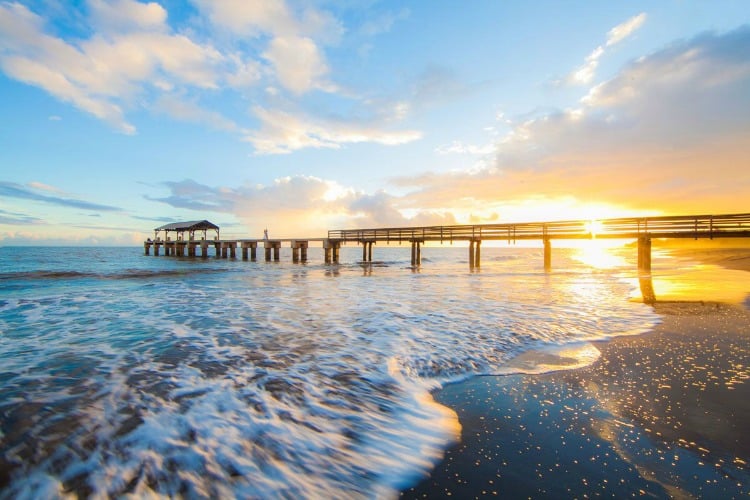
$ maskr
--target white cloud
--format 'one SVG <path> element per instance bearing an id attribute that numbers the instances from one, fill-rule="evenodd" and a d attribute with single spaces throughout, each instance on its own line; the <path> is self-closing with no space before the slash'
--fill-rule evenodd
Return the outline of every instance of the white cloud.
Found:
<path id="1" fill-rule="evenodd" d="M 645 13 L 641 13 L 616 26 L 608 32 L 606 44 L 607 47 L 615 45 L 631 35 L 643 25 L 647 17 Z"/>
<path id="2" fill-rule="evenodd" d="M 593 82 L 600 59 L 605 53 L 606 49 L 617 44 L 628 37 L 643 25 L 646 19 L 646 13 L 641 13 L 614 27 L 608 32 L 606 42 L 604 46 L 599 46 L 592 51 L 586 58 L 585 63 L 577 69 L 568 77 L 568 81 L 573 84 L 587 84 Z"/>
<path id="3" fill-rule="evenodd" d="M 297 11 L 293 10 L 284 0 L 193 0 L 199 9 L 206 14 L 214 25 L 229 30 L 236 35 L 245 38 L 259 37 L 267 35 L 272 37 L 281 36 L 309 37 L 334 42 L 343 31 L 337 20 L 329 14 L 307 5 Z"/>
<path id="4" fill-rule="evenodd" d="M 750 170 L 746 167 L 750 153 L 750 30 L 747 26 L 725 34 L 705 33 L 690 40 L 677 42 L 627 65 L 612 79 L 594 88 L 579 108 L 553 112 L 519 123 L 497 143 L 495 162 L 484 170 L 443 175 L 431 174 L 396 181 L 398 186 L 415 190 L 401 201 L 402 208 L 412 204 L 423 209 L 453 206 L 459 212 L 480 205 L 506 216 L 529 200 L 539 206 L 556 205 L 567 208 L 593 204 L 615 206 L 632 213 L 660 208 L 676 212 L 739 212 L 747 210 L 746 200 L 750 199 Z"/>
<path id="5" fill-rule="evenodd" d="M 162 88 L 185 85 L 201 88 L 218 88 L 220 66 L 225 62 L 222 55 L 210 46 L 201 46 L 185 36 L 165 33 L 160 31 L 136 31 L 93 36 L 76 44 L 44 33 L 44 20 L 24 6 L 14 4 L 0 4 L 0 66 L 11 77 L 36 86 L 94 116 L 107 122 L 120 131 L 129 134 L 135 132 L 135 127 L 125 119 L 123 105 L 129 105 L 134 96 L 144 91 L 152 81 Z M 92 6 L 100 22 L 108 23 L 116 17 L 112 10 L 120 6 L 126 9 L 121 21 L 133 28 L 164 28 L 165 14 L 160 6 L 122 0 L 116 3 L 96 2 Z"/>
<path id="6" fill-rule="evenodd" d="M 262 123 L 260 130 L 247 135 L 244 139 L 253 145 L 257 154 L 283 154 L 307 147 L 339 149 L 342 144 L 350 143 L 373 142 L 386 145 L 395 145 L 407 143 L 421 138 L 421 133 L 413 130 L 399 131 L 389 131 L 372 124 L 352 123 L 328 121 L 277 110 L 269 110 L 256 106 L 253 111 Z"/>
<path id="7" fill-rule="evenodd" d="M 496 147 L 495 145 L 491 143 L 483 145 L 466 144 L 460 141 L 454 141 L 449 144 L 440 146 L 436 149 L 436 153 L 444 155 L 449 154 L 460 154 L 483 155 L 489 154 L 495 151 Z"/>
<path id="8" fill-rule="evenodd" d="M 148 199 L 165 203 L 176 208 L 194 210 L 204 214 L 208 211 L 232 214 L 244 222 L 250 232 L 260 234 L 263 228 L 268 228 L 273 237 L 321 237 L 331 228 L 438 224 L 455 223 L 455 219 L 445 211 L 410 207 L 404 210 L 399 206 L 404 200 L 382 191 L 372 194 L 361 192 L 333 181 L 311 176 L 293 176 L 276 179 L 271 185 L 246 185 L 235 187 L 215 187 L 203 185 L 191 180 L 164 183 L 171 193 L 165 197 Z"/>
<path id="9" fill-rule="evenodd" d="M 142 3 L 134 0 L 89 0 L 88 3 L 91 14 L 92 22 L 95 27 L 108 33 L 147 30 L 166 30 L 167 11 L 162 6 L 155 2 Z"/>
<path id="10" fill-rule="evenodd" d="M 344 29 L 329 13 L 303 2 L 291 8 L 285 1 L 195 0 L 197 6 L 210 20 L 209 32 L 198 20 L 190 29 L 169 26 L 167 10 L 160 3 L 129 0 L 91 0 L 86 10 L 74 5 L 68 14 L 34 3 L 42 15 L 19 3 L 0 2 L 0 69 L 9 77 L 36 87 L 127 134 L 137 132 L 130 115 L 143 110 L 161 112 L 174 118 L 241 134 L 260 154 L 289 152 L 307 147 L 336 148 L 343 144 L 369 141 L 382 144 L 400 144 L 421 138 L 420 132 L 386 130 L 384 125 L 405 119 L 410 105 L 366 101 L 331 82 L 323 45 L 336 42 Z M 239 100 L 252 98 L 251 90 L 269 89 L 261 98 L 288 109 L 298 106 L 302 95 L 312 90 L 327 91 L 338 104 L 345 104 L 357 120 L 323 118 L 255 108 L 260 122 L 259 130 L 244 133 L 245 128 L 205 105 L 206 97 L 219 95 Z M 57 21 L 63 25 L 74 17 L 84 35 L 63 37 L 54 32 Z M 426 89 L 429 94 L 444 90 L 433 77 Z"/>
<path id="11" fill-rule="evenodd" d="M 299 32 L 300 28 L 284 0 L 263 0 L 259 1 L 247 0 L 195 0 L 196 5 L 207 14 L 213 24 L 229 29 L 236 34 L 246 37 L 256 37 L 267 33 L 280 34 L 295 34 Z"/>
<path id="12" fill-rule="evenodd" d="M 282 86 L 295 93 L 300 94 L 315 88 L 325 87 L 319 83 L 328 70 L 325 62 L 316 45 L 311 39 L 303 37 L 277 37 L 272 40 L 267 50 L 263 55 L 275 68 L 277 77 Z"/>
<path id="13" fill-rule="evenodd" d="M 117 105 L 96 97 L 91 97 L 82 89 L 69 80 L 65 75 L 50 69 L 46 66 L 35 61 L 20 57 L 7 57 L 0 59 L 0 64 L 5 72 L 13 78 L 42 88 L 59 99 L 72 103 L 77 107 L 108 123 L 125 134 L 135 134 L 135 127 L 126 121 L 121 108 Z"/>

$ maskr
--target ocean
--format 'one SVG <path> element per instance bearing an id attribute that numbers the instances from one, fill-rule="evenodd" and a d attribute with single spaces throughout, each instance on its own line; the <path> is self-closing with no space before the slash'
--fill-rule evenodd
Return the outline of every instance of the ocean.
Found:
<path id="1" fill-rule="evenodd" d="M 375 246 L 373 264 L 361 264 L 361 247 L 343 247 L 340 265 L 323 265 L 322 249 L 311 247 L 307 264 L 292 264 L 290 249 L 283 249 L 280 262 L 143 256 L 143 248 L 0 248 L 0 498 L 55 498 L 70 493 L 81 496 L 166 495 L 197 497 L 306 497 L 357 498 L 392 497 L 427 473 L 457 436 L 459 425 L 455 412 L 434 402 L 430 393 L 448 383 L 481 375 L 543 371 L 580 366 L 597 359 L 595 341 L 649 330 L 659 319 L 651 308 L 633 299 L 639 295 L 634 248 L 610 251 L 604 260 L 577 249 L 553 249 L 553 272 L 545 273 L 541 248 L 482 248 L 482 267 L 470 271 L 465 247 L 423 248 L 421 268 L 411 269 L 409 245 Z"/>

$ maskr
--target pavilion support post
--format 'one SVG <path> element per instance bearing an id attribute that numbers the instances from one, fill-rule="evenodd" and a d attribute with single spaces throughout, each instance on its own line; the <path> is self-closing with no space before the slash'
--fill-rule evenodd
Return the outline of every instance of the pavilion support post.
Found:
<path id="1" fill-rule="evenodd" d="M 646 236 L 647 237 L 640 237 L 638 240 L 638 270 L 642 272 L 649 273 L 651 272 L 651 238 Z"/>
<path id="2" fill-rule="evenodd" d="M 549 238 L 544 238 L 544 266 L 545 270 L 551 270 L 551 252 L 552 248 L 551 246 L 551 242 Z"/>

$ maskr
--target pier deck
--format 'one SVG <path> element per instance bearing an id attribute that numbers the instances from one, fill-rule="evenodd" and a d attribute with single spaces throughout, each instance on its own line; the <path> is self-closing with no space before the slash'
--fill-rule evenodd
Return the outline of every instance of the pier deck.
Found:
<path id="1" fill-rule="evenodd" d="M 413 266 L 421 265 L 421 245 L 427 242 L 444 242 L 464 241 L 468 242 L 470 268 L 481 266 L 481 241 L 505 241 L 512 243 L 521 240 L 541 240 L 544 245 L 544 268 L 551 267 L 551 240 L 610 239 L 636 239 L 638 243 L 638 268 L 642 271 L 651 272 L 651 239 L 656 238 L 691 238 L 695 239 L 738 238 L 750 238 L 750 213 L 739 214 L 672 216 L 604 219 L 591 221 L 585 220 L 491 224 L 331 230 L 325 238 L 237 239 L 219 239 L 218 232 L 214 240 L 192 238 L 193 231 L 187 240 L 181 238 L 179 232 L 177 240 L 158 238 L 144 242 L 145 255 L 149 255 L 153 246 L 155 255 L 159 255 L 160 247 L 164 246 L 166 255 L 181 256 L 196 256 L 199 248 L 201 257 L 207 257 L 209 246 L 215 247 L 215 257 L 236 258 L 236 248 L 242 249 L 242 259 L 256 260 L 256 249 L 262 244 L 265 251 L 265 261 L 279 261 L 279 252 L 283 243 L 290 243 L 294 262 L 306 262 L 310 242 L 322 243 L 325 263 L 338 263 L 341 245 L 356 243 L 363 246 L 362 262 L 372 262 L 373 247 L 374 243 L 396 243 L 409 242 L 411 246 L 411 262 Z M 168 225 L 170 232 L 177 226 L 184 232 L 188 226 Z"/>

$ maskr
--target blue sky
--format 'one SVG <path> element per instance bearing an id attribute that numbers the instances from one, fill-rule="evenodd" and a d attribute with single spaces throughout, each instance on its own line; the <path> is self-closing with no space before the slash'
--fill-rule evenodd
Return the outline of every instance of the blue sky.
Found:
<path id="1" fill-rule="evenodd" d="M 459 2 L 171 0 L 0 1 L 0 244 L 135 244 L 164 222 L 206 218 L 220 225 L 226 236 L 259 237 L 266 226 L 272 236 L 324 236 L 327 229 L 382 226 L 496 222 L 657 214 L 748 212 L 750 195 L 750 7 L 746 1 L 687 2 Z"/>

